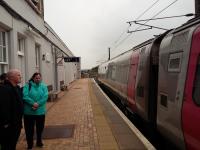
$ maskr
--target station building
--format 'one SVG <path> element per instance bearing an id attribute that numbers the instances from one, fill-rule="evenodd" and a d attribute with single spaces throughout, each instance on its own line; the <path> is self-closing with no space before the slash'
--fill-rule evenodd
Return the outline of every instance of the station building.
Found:
<path id="1" fill-rule="evenodd" d="M 74 55 L 65 44 L 48 24 L 48 23 L 44 21 L 44 9 L 43 0 L 1 0 L 0 3 L 0 74 L 6 72 L 10 69 L 15 68 L 21 70 L 22 74 L 22 81 L 21 86 L 23 86 L 30 78 L 34 72 L 41 72 L 43 80 L 48 86 L 49 92 L 59 92 L 62 88 L 67 86 L 73 81 L 80 77 L 80 60 L 75 62 L 65 62 L 63 58 L 71 57 L 75 57 Z"/>

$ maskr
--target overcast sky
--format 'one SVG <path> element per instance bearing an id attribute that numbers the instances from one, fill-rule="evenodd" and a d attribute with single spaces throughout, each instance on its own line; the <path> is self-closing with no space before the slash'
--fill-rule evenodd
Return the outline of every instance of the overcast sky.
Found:
<path id="1" fill-rule="evenodd" d="M 189 13 L 194 13 L 194 0 L 57 0 L 59 1 L 51 0 L 44 0 L 45 20 L 54 30 L 68 47 L 75 56 L 81 57 L 82 69 L 89 69 L 108 59 L 108 47 L 111 47 L 111 58 L 121 53 L 130 49 L 134 46 L 151 38 L 154 36 L 164 32 L 164 30 L 156 29 L 146 30 L 130 34 L 126 33 L 127 29 L 131 31 L 136 29 L 139 27 L 133 24 L 129 27 L 128 21 L 139 19 L 148 19 L 154 17 L 166 17 L 179 15 L 183 15 Z M 166 19 L 165 20 L 149 21 L 147 24 L 169 29 L 179 26 L 191 18 L 181 17 L 182 18 Z M 155 5 L 141 17 L 141 14 L 155 3 Z M 139 29 L 146 28 L 144 27 L 140 27 Z M 176 2 L 170 6 L 169 5 L 174 2 Z M 168 5 L 169 7 L 165 9 Z"/>

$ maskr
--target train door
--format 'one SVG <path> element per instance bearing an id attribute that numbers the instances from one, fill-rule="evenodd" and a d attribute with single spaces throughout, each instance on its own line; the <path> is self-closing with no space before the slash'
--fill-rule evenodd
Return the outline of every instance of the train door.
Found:
<path id="1" fill-rule="evenodd" d="M 132 111 L 135 112 L 136 112 L 136 108 L 135 95 L 135 86 L 137 71 L 138 64 L 139 58 L 139 52 L 136 51 L 135 53 L 134 51 L 131 57 L 130 64 L 130 68 L 128 82 L 128 102 Z"/>
<path id="2" fill-rule="evenodd" d="M 177 31 L 178 32 L 173 31 L 166 36 L 162 41 L 160 46 L 159 57 L 158 92 L 157 115 L 157 126 L 160 133 L 165 137 L 172 142 L 176 144 L 177 148 L 181 149 L 185 149 L 184 139 L 182 127 L 182 110 L 184 90 L 186 79 L 187 71 L 191 42 L 192 35 L 194 28 L 186 28 L 188 29 Z"/>
<path id="3" fill-rule="evenodd" d="M 200 27 L 194 32 L 193 36 L 189 62 L 188 68 L 187 77 L 184 95 L 184 99 L 182 113 L 182 120 L 184 135 L 185 140 L 187 148 L 188 149 L 200 149 Z"/>
<path id="4" fill-rule="evenodd" d="M 151 43 L 147 44 L 149 45 L 144 46 L 141 48 L 140 49 L 139 59 L 138 64 L 137 75 L 135 87 L 136 89 L 135 99 L 138 113 L 145 121 L 149 121 L 148 114 L 149 109 L 148 107 L 149 101 L 148 97 L 149 93 L 149 75 L 150 59 Z"/>

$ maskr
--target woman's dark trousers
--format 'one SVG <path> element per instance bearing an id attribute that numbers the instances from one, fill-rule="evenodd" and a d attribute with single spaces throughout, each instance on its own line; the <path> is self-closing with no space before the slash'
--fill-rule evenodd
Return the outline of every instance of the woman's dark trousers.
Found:
<path id="1" fill-rule="evenodd" d="M 42 134 L 44 127 L 45 119 L 45 115 L 24 115 L 24 125 L 25 129 L 26 137 L 28 148 L 30 148 L 30 150 L 33 146 L 33 143 L 34 129 L 36 123 L 36 130 L 37 140 L 37 144 L 41 144 L 42 142 Z"/>

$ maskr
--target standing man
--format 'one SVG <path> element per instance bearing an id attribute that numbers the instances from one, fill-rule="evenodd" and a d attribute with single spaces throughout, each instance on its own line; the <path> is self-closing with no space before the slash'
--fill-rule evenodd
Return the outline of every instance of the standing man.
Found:
<path id="1" fill-rule="evenodd" d="M 11 69 L 7 74 L 7 79 L 4 85 L 0 86 L 0 138 L 1 150 L 15 150 L 16 148 L 17 141 L 21 132 L 22 124 L 23 107 L 22 94 L 20 87 L 18 85 L 21 81 L 21 74 L 19 70 L 15 69 Z"/>

